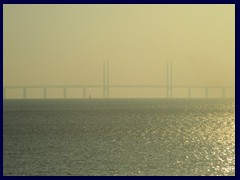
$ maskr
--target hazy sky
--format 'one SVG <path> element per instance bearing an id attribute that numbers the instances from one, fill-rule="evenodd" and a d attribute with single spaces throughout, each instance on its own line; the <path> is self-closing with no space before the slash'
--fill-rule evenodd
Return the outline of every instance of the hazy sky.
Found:
<path id="1" fill-rule="evenodd" d="M 166 62 L 173 62 L 173 83 L 177 85 L 235 85 L 235 5 L 3 5 L 3 31 L 4 35 L 3 50 L 3 71 L 4 85 L 49 85 L 102 84 L 102 62 L 108 60 L 110 65 L 110 84 L 166 84 Z M 122 90 L 114 90 L 115 96 L 121 95 Z M 101 90 L 95 91 L 96 96 L 102 95 Z M 131 93 L 125 92 L 125 95 Z"/>

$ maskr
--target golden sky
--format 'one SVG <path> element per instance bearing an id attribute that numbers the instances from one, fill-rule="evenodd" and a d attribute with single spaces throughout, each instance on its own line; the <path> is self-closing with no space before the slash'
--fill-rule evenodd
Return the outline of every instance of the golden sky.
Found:
<path id="1" fill-rule="evenodd" d="M 110 84 L 166 84 L 166 62 L 173 62 L 173 85 L 218 85 L 222 86 L 235 84 L 235 5 L 160 5 L 55 5 L 3 5 L 3 35 L 4 39 L 3 46 L 3 75 L 4 85 L 43 85 L 102 84 L 102 62 L 108 60 L 110 65 Z M 113 90 L 117 97 L 122 90 Z"/>

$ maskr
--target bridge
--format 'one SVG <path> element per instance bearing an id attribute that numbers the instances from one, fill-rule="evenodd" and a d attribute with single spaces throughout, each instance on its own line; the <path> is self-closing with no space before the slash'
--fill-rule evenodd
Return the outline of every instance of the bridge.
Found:
<path id="1" fill-rule="evenodd" d="M 188 98 L 192 98 L 192 89 L 202 89 L 205 93 L 205 98 L 211 98 L 209 95 L 209 90 L 212 89 L 219 89 L 223 92 L 221 92 L 221 97 L 218 98 L 226 98 L 226 90 L 231 89 L 231 90 L 235 90 L 235 86 L 218 86 L 196 85 L 173 85 L 172 80 L 172 63 L 167 63 L 167 72 L 166 76 L 167 80 L 165 85 L 146 85 L 142 84 L 134 85 L 110 85 L 109 82 L 109 62 L 104 62 L 103 65 L 103 84 L 95 85 L 38 85 L 16 86 L 4 86 L 3 89 L 3 98 L 6 99 L 6 95 L 8 90 L 11 89 L 17 89 L 21 91 L 22 91 L 22 98 L 24 99 L 28 98 L 27 95 L 27 90 L 30 89 L 42 89 L 42 98 L 46 99 L 47 97 L 48 99 L 47 92 L 48 89 L 59 88 L 63 90 L 63 94 L 62 98 L 68 98 L 68 96 L 67 89 L 72 88 L 78 88 L 82 89 L 82 98 L 87 98 L 86 93 L 88 88 L 95 88 L 102 89 L 103 94 L 102 98 L 110 98 L 110 89 L 117 88 L 150 88 L 165 89 L 166 91 L 166 98 L 173 98 L 173 90 L 180 89 L 186 89 L 186 94 Z"/>

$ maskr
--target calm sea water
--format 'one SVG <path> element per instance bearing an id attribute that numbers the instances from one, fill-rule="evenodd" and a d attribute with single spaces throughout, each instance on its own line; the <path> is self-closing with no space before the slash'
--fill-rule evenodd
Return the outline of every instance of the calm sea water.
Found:
<path id="1" fill-rule="evenodd" d="M 235 101 L 231 99 L 148 99 L 126 99 L 102 100 L 5 100 L 3 110 L 4 150 L 3 154 L 4 162 L 4 175 L 171 175 L 235 175 Z"/>

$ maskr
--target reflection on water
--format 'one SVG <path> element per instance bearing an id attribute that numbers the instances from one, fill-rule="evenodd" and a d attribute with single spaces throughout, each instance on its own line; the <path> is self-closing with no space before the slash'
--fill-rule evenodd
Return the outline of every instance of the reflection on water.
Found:
<path id="1" fill-rule="evenodd" d="M 235 175 L 235 100 L 227 99 L 223 100 L 213 99 L 203 100 L 199 99 L 187 100 L 182 99 L 176 100 L 147 99 L 138 100 L 128 99 L 122 100 L 93 100 L 89 101 L 79 100 L 13 100 L 4 102 L 4 175 Z"/>

